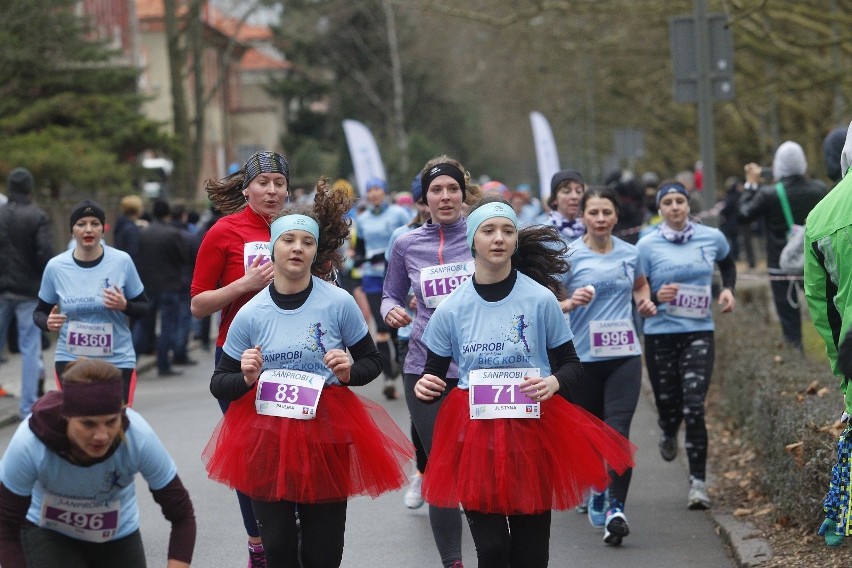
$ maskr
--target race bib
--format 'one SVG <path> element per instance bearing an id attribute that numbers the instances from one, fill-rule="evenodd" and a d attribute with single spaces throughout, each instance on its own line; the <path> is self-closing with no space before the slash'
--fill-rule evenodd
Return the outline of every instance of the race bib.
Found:
<path id="1" fill-rule="evenodd" d="M 66 341 L 67 350 L 70 354 L 80 356 L 109 356 L 113 354 L 113 323 L 91 323 L 76 321 L 70 321 L 67 326 Z"/>
<path id="2" fill-rule="evenodd" d="M 55 531 L 75 539 L 97 543 L 101 543 L 111 540 L 117 532 L 119 522 L 120 500 L 115 500 L 104 503 L 85 499 L 75 499 L 62 497 L 46 492 L 43 499 L 39 526 Z"/>
<path id="3" fill-rule="evenodd" d="M 270 261 L 270 256 L 269 241 L 256 241 L 254 242 L 248 242 L 244 244 L 244 267 L 245 271 L 248 271 L 249 267 L 253 264 L 257 257 L 261 257 L 260 266 Z"/>
<path id="4" fill-rule="evenodd" d="M 710 308 L 711 290 L 710 286 L 692 285 L 680 284 L 677 295 L 669 304 L 667 309 L 667 313 L 674 316 L 697 319 L 704 319 L 709 313 Z"/>
<path id="5" fill-rule="evenodd" d="M 540 370 L 536 368 L 511 368 L 509 369 L 486 369 L 470 370 L 469 375 L 469 391 L 470 413 L 471 419 L 522 418 L 540 418 L 540 403 L 534 401 L 519 391 L 525 376 L 540 376 Z"/>
<path id="6" fill-rule="evenodd" d="M 634 355 L 638 353 L 637 336 L 633 324 L 630 320 L 590 321 L 589 326 L 591 355 L 595 357 L 609 357 Z"/>
<path id="7" fill-rule="evenodd" d="M 427 308 L 435 308 L 454 290 L 462 283 L 474 274 L 475 262 L 471 261 L 431 266 L 421 269 L 420 278 L 420 285 L 423 301 Z"/>
<path id="8" fill-rule="evenodd" d="M 321 375 L 288 369 L 265 370 L 259 378 L 255 404 L 257 413 L 263 415 L 307 420 L 315 418 L 317 405 L 325 382 Z"/>

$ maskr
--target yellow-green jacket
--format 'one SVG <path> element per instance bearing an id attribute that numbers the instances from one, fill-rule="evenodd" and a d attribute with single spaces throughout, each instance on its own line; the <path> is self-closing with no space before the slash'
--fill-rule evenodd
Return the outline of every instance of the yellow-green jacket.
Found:
<path id="1" fill-rule="evenodd" d="M 805 239 L 804 290 L 813 322 L 826 344 L 826 350 L 833 373 L 841 379 L 840 388 L 844 395 L 846 413 L 852 414 L 852 377 L 844 376 L 837 366 L 837 351 L 852 324 L 852 176 L 850 167 L 844 177 L 818 204 L 807 217 Z"/>

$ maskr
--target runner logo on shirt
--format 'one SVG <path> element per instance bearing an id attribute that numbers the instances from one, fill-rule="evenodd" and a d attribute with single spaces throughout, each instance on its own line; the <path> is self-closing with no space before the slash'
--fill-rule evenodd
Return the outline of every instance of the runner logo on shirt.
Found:
<path id="1" fill-rule="evenodd" d="M 509 341 L 516 344 L 522 343 L 524 347 L 525 352 L 529 353 L 530 351 L 525 332 L 524 330 L 529 327 L 529 324 L 525 323 L 525 315 L 521 314 L 513 317 L 509 334 L 506 338 Z"/>
<path id="2" fill-rule="evenodd" d="M 321 329 L 321 322 L 308 325 L 308 339 L 305 348 L 314 352 L 318 351 L 323 355 L 325 355 L 327 351 L 323 343 L 322 338 L 327 332 Z"/>

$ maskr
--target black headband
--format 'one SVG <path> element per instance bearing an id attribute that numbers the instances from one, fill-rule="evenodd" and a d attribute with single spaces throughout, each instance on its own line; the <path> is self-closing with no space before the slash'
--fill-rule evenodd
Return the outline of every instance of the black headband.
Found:
<path id="1" fill-rule="evenodd" d="M 452 164 L 448 163 L 440 163 L 430 168 L 421 175 L 421 180 L 422 192 L 421 201 L 425 204 L 429 186 L 434 179 L 442 175 L 446 175 L 452 178 L 458 183 L 463 195 L 463 200 L 466 196 L 466 184 L 464 174 L 459 168 Z"/>

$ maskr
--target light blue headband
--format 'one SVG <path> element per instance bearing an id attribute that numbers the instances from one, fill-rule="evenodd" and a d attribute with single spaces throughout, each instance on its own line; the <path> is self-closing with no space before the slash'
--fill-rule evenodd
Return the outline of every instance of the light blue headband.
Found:
<path id="1" fill-rule="evenodd" d="M 312 234 L 318 244 L 319 238 L 319 227 L 317 222 L 313 219 L 305 215 L 297 214 L 291 214 L 279 218 L 274 221 L 271 226 L 270 253 L 274 248 L 274 244 L 283 233 L 295 230 L 300 230 Z"/>
<path id="2" fill-rule="evenodd" d="M 468 216 L 467 223 L 467 243 L 470 250 L 473 251 L 473 243 L 474 235 L 481 224 L 487 220 L 496 217 L 504 217 L 509 219 L 517 230 L 518 222 L 517 217 L 512 207 L 506 204 L 499 202 L 491 202 L 477 208 Z"/>

